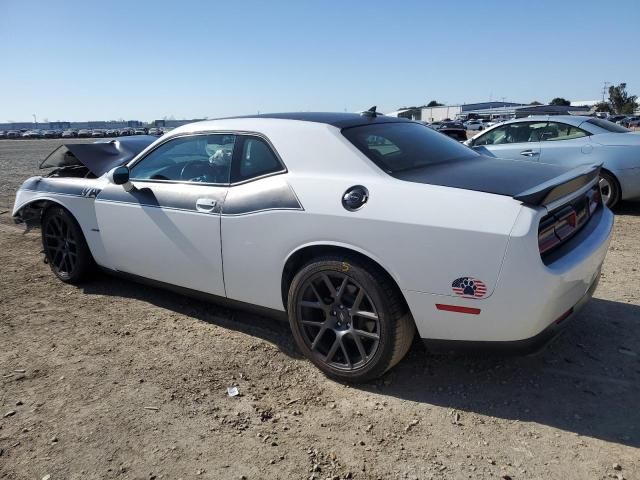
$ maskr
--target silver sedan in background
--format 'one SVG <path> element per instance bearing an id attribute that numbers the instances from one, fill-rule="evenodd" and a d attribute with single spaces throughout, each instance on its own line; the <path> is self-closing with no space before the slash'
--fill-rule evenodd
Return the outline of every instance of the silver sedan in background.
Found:
<path id="1" fill-rule="evenodd" d="M 609 121 L 593 117 L 570 116 L 534 116 L 508 121 L 494 126 L 464 143 L 480 153 L 500 158 L 528 160 L 567 166 L 575 166 L 587 164 L 602 164 L 600 184 L 604 201 L 612 209 L 620 200 L 640 199 L 640 135 Z"/>

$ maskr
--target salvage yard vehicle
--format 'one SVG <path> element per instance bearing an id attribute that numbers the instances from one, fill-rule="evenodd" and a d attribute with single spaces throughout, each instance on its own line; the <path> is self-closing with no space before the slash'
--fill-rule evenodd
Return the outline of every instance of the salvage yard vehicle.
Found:
<path id="1" fill-rule="evenodd" d="M 574 167 L 581 165 L 598 163 L 602 165 L 600 176 L 600 185 L 605 203 L 612 209 L 620 200 L 640 199 L 640 136 L 621 126 L 602 119 L 592 117 L 567 115 L 569 116 L 533 116 L 502 123 L 465 142 L 480 153 L 508 159 L 521 159 L 526 158 L 544 163 Z"/>
<path id="2" fill-rule="evenodd" d="M 68 129 L 64 131 L 63 131 L 61 135 L 62 138 L 74 138 L 78 137 L 78 132 L 72 129 Z"/>
<path id="3" fill-rule="evenodd" d="M 13 213 L 15 221 L 40 221 L 45 258 L 55 275 L 64 282 L 81 283 L 96 265 L 118 275 L 235 305 L 248 305 L 287 318 L 299 349 L 326 375 L 344 381 L 362 382 L 376 378 L 399 362 L 409 349 L 416 331 L 422 339 L 438 342 L 476 342 L 489 346 L 525 346 L 547 339 L 572 318 L 595 291 L 612 232 L 613 214 L 601 203 L 597 164 L 572 169 L 538 162 L 501 160 L 485 156 L 415 121 L 380 115 L 373 109 L 362 114 L 306 113 L 271 114 L 204 121 L 182 126 L 161 137 L 131 137 L 93 143 L 61 145 L 40 165 L 54 171 L 26 180 L 17 192 Z"/>
<path id="4" fill-rule="evenodd" d="M 473 119 L 464 123 L 464 128 L 467 130 L 482 130 L 486 128 L 482 120 L 477 119 Z"/>
<path id="5" fill-rule="evenodd" d="M 43 136 L 43 131 L 38 129 L 31 129 L 33 130 L 28 130 L 22 133 L 21 137 L 27 139 L 33 139 L 42 138 Z"/>

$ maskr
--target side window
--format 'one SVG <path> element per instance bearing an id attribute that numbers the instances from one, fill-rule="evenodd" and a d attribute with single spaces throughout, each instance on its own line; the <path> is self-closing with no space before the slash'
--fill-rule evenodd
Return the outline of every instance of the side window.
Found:
<path id="1" fill-rule="evenodd" d="M 587 132 L 571 125 L 557 122 L 549 122 L 549 123 L 542 133 L 542 140 L 546 141 L 569 140 L 588 136 Z"/>
<path id="2" fill-rule="evenodd" d="M 501 126 L 487 132 L 480 136 L 473 142 L 473 146 L 494 145 L 507 143 L 506 140 L 506 136 L 507 126 Z"/>
<path id="3" fill-rule="evenodd" d="M 243 136 L 242 140 L 239 156 L 234 162 L 231 177 L 232 182 L 242 181 L 261 176 L 267 174 L 284 170 L 282 165 L 269 145 L 261 138 L 249 136 Z"/>
<path id="4" fill-rule="evenodd" d="M 197 182 L 219 184 L 229 182 L 231 160 L 236 139 L 235 135 L 221 134 L 212 134 L 181 137 L 171 140 L 157 148 L 132 167 L 130 176 L 134 180 L 151 180 Z"/>
<path id="5" fill-rule="evenodd" d="M 514 123 L 507 125 L 507 138 L 506 143 L 518 143 L 537 142 L 541 140 L 543 130 L 547 124 L 546 120 L 545 122 L 524 122 Z"/>

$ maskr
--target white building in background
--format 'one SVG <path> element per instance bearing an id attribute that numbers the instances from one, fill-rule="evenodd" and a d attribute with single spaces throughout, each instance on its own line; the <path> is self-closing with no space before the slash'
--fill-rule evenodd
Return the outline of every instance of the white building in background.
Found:
<path id="1" fill-rule="evenodd" d="M 592 107 L 601 102 L 601 100 L 586 100 L 584 101 L 571 101 L 571 106 L 580 107 Z"/>
<path id="2" fill-rule="evenodd" d="M 509 109 L 512 111 L 513 107 L 520 106 L 523 104 L 508 102 L 484 102 L 480 103 L 428 107 L 424 106 L 420 107 L 414 107 L 403 109 L 393 112 L 387 113 L 387 115 L 412 119 L 427 122 L 434 122 L 449 119 L 453 120 L 462 117 L 466 117 L 469 113 L 477 111 L 483 111 L 486 116 L 493 117 L 497 117 L 504 114 L 505 109 Z"/>

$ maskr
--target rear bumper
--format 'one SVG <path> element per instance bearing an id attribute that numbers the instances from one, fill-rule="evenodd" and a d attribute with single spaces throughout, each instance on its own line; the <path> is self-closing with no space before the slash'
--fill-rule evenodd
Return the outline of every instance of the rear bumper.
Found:
<path id="1" fill-rule="evenodd" d="M 530 225 L 519 234 L 517 224 L 515 229 L 516 233 L 511 239 L 494 293 L 484 299 L 470 299 L 408 291 L 403 291 L 421 337 L 430 340 L 453 340 L 458 341 L 512 343 L 533 341 L 539 334 L 543 337 L 555 331 L 554 322 L 564 316 L 564 324 L 588 301 L 597 285 L 601 267 L 607 252 L 613 227 L 613 215 L 607 208 L 599 210 L 587 225 L 567 243 L 568 253 L 546 266 L 538 255 L 537 226 Z M 473 309 L 473 313 L 438 310 L 435 304 L 445 304 Z"/>
<path id="2" fill-rule="evenodd" d="M 587 292 L 566 314 L 562 315 L 543 330 L 532 337 L 520 340 L 508 341 L 467 341 L 423 339 L 423 341 L 429 350 L 442 353 L 454 351 L 486 351 L 486 350 L 507 352 L 512 353 L 532 353 L 537 351 L 545 346 L 563 331 L 570 324 L 579 316 L 579 313 L 592 297 L 598 285 L 600 276 L 598 271 L 596 278 Z"/>

